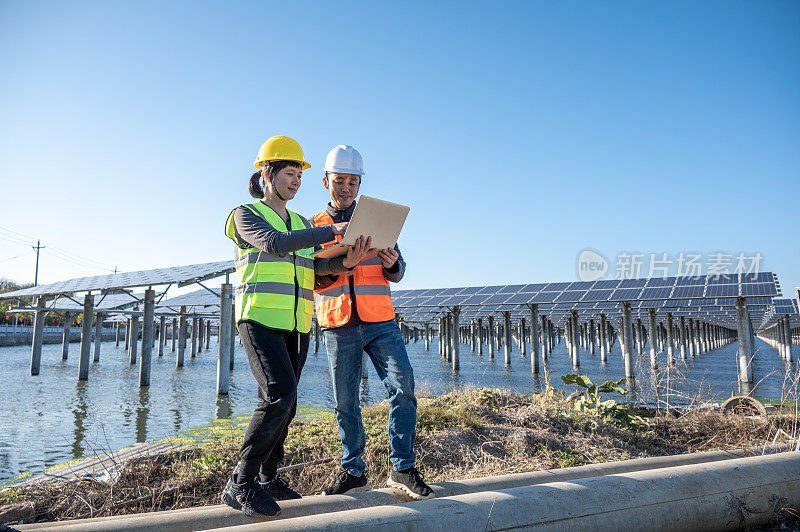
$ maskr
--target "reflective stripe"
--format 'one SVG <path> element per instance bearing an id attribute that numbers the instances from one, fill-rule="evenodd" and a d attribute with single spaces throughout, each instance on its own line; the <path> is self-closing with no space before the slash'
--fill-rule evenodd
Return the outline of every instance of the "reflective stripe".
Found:
<path id="1" fill-rule="evenodd" d="M 355 284 L 354 287 L 354 293 L 357 295 L 374 295 L 378 296 L 383 295 L 390 296 L 390 290 L 388 286 L 382 285 L 367 285 Z"/>
<path id="2" fill-rule="evenodd" d="M 301 297 L 306 300 L 311 301 L 315 300 L 314 299 L 314 294 L 313 289 L 303 288 L 302 290 Z"/>
<path id="3" fill-rule="evenodd" d="M 378 257 L 374 257 L 360 262 L 359 265 L 365 266 L 368 265 L 382 265 L 382 260 Z"/>
<path id="4" fill-rule="evenodd" d="M 257 282 L 255 283 L 247 283 L 238 285 L 235 292 L 235 295 L 262 293 L 270 294 L 295 296 L 295 286 L 292 284 L 276 282 Z"/>
<path id="5" fill-rule="evenodd" d="M 338 286 L 334 286 L 328 289 L 323 290 L 316 294 L 315 300 L 319 302 L 329 301 L 329 300 L 337 298 L 349 293 L 349 284 L 341 284 Z"/>
<path id="6" fill-rule="evenodd" d="M 293 263 L 292 256 L 291 254 L 282 257 L 263 251 L 250 251 L 235 260 L 235 267 L 240 268 L 250 264 L 255 264 L 258 262 L 282 262 Z M 309 258 L 300 256 L 296 256 L 296 260 L 294 263 L 298 266 L 313 269 L 314 265 L 313 258 Z"/>

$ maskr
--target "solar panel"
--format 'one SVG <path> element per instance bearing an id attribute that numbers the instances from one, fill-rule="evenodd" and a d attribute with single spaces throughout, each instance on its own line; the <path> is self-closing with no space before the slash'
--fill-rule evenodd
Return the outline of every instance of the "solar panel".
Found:
<path id="1" fill-rule="evenodd" d="M 639 297 L 642 299 L 664 299 L 669 298 L 672 291 L 672 286 L 668 287 L 651 287 L 645 288 L 642 292 Z"/>
<path id="2" fill-rule="evenodd" d="M 498 293 L 507 293 L 512 294 L 517 293 L 526 285 L 519 284 L 517 285 L 507 285 L 498 291 Z"/>
<path id="3" fill-rule="evenodd" d="M 559 283 L 550 283 L 545 286 L 542 290 L 551 291 L 562 291 L 566 289 L 572 283 L 566 282 L 561 282 Z"/>
<path id="4" fill-rule="evenodd" d="M 697 299 L 692 301 L 695 306 L 715 306 L 716 304 L 716 300 L 710 299 Z"/>
<path id="5" fill-rule="evenodd" d="M 642 292 L 642 288 L 617 288 L 613 293 L 611 299 L 618 301 L 627 301 L 634 300 L 638 299 L 639 294 Z"/>
<path id="6" fill-rule="evenodd" d="M 484 305 L 496 305 L 504 303 L 509 299 L 510 295 L 508 294 L 496 294 L 489 297 L 484 303 Z"/>
<path id="7" fill-rule="evenodd" d="M 677 287 L 701 285 L 705 285 L 705 278 L 700 276 L 683 276 L 676 278 L 675 286 Z"/>
<path id="8" fill-rule="evenodd" d="M 698 298 L 702 297 L 704 292 L 705 286 L 702 285 L 696 286 L 676 286 L 673 291 L 672 296 L 676 298 Z"/>
<path id="9" fill-rule="evenodd" d="M 498 285 L 496 286 L 491 286 L 481 287 L 478 291 L 477 293 L 482 294 L 493 294 L 498 293 L 499 290 L 505 286 L 506 285 Z"/>
<path id="10" fill-rule="evenodd" d="M 471 296 L 456 295 L 450 297 L 443 302 L 442 301 L 442 305 L 449 306 L 453 306 L 460 305 Z"/>
<path id="11" fill-rule="evenodd" d="M 220 296 L 213 294 L 207 290 L 203 289 L 171 298 L 163 300 L 155 306 L 160 308 L 165 307 L 194 306 L 211 306 L 220 304 Z"/>
<path id="12" fill-rule="evenodd" d="M 705 295 L 707 297 L 735 297 L 739 295 L 739 288 L 737 284 L 708 284 Z"/>
<path id="13" fill-rule="evenodd" d="M 398 306 L 404 306 L 411 307 L 418 306 L 428 299 L 424 297 L 404 298 L 396 298 L 393 294 L 392 299 L 393 305 Z"/>
<path id="14" fill-rule="evenodd" d="M 424 304 L 429 306 L 436 305 L 440 305 L 450 297 L 448 296 L 434 296 L 427 300 Z"/>
<path id="15" fill-rule="evenodd" d="M 722 274 L 720 275 L 710 275 L 706 277 L 706 285 L 729 284 L 738 284 L 738 276 L 733 274 Z"/>
<path id="16" fill-rule="evenodd" d="M 599 301 L 601 302 L 597 302 L 595 308 L 602 309 L 619 309 L 619 304 L 618 302 L 606 301 Z"/>
<path id="17" fill-rule="evenodd" d="M 509 311 L 514 318 L 527 317 L 529 312 L 526 303 L 538 303 L 540 313 L 556 321 L 573 310 L 580 311 L 581 319 L 598 319 L 601 312 L 609 318 L 617 319 L 620 314 L 620 301 L 629 301 L 636 317 L 646 320 L 649 309 L 664 309 L 678 316 L 693 316 L 718 323 L 735 320 L 734 304 L 739 291 L 738 276 L 703 276 L 689 277 L 651 278 L 616 280 L 601 280 L 593 283 L 579 282 L 451 288 L 411 291 L 396 291 L 395 296 L 397 307 L 407 307 L 431 305 L 431 309 L 441 307 L 426 314 L 433 318 L 447 311 L 447 307 L 458 305 L 462 306 L 462 316 L 483 316 L 494 315 L 499 318 L 502 311 Z M 748 295 L 748 308 L 754 320 L 761 320 L 774 295 L 779 293 L 774 276 L 769 274 L 769 281 L 748 283 L 743 288 Z M 426 294 L 420 297 L 407 297 L 412 294 Z"/>
<path id="18" fill-rule="evenodd" d="M 469 296 L 464 300 L 462 304 L 467 305 L 479 305 L 483 303 L 490 296 L 483 294 L 473 295 Z"/>
<path id="19" fill-rule="evenodd" d="M 631 302 L 631 308 L 635 307 L 642 308 L 663 308 L 666 301 L 662 299 L 655 299 L 651 301 L 641 301 Z"/>
<path id="20" fill-rule="evenodd" d="M 618 288 L 643 288 L 649 279 L 643 278 L 637 278 L 635 279 L 623 279 L 620 283 Z"/>
<path id="21" fill-rule="evenodd" d="M 463 291 L 463 287 L 461 288 L 452 288 L 444 289 L 438 294 L 441 295 L 453 295 L 458 294 L 462 289 Z"/>
<path id="22" fill-rule="evenodd" d="M 571 291 L 584 290 L 588 290 L 596 283 L 593 281 L 591 282 L 574 282 L 569 285 L 570 286 L 565 289 Z"/>
<path id="23" fill-rule="evenodd" d="M 605 290 L 592 290 L 588 291 L 581 301 L 603 301 L 608 300 L 613 291 L 614 290 L 609 289 Z"/>
<path id="24" fill-rule="evenodd" d="M 233 261 L 221 261 L 215 262 L 173 267 L 71 279 L 67 280 L 0 294 L 0 298 L 17 297 L 35 295 L 50 295 L 97 290 L 112 290 L 179 283 L 179 285 L 220 276 L 234 271 Z"/>
<path id="25" fill-rule="evenodd" d="M 415 289 L 413 290 L 400 290 L 393 293 L 397 294 L 401 294 L 405 296 L 419 296 L 423 294 L 430 289 Z"/>
<path id="26" fill-rule="evenodd" d="M 531 293 L 526 293 L 522 292 L 520 293 L 512 294 L 509 298 L 506 303 L 511 304 L 511 303 L 516 304 L 526 304 L 532 300 L 535 294 Z"/>
<path id="27" fill-rule="evenodd" d="M 559 294 L 559 292 L 553 292 L 541 292 L 537 294 L 531 299 L 530 303 L 552 303 Z"/>
<path id="28" fill-rule="evenodd" d="M 541 291 L 546 285 L 546 283 L 538 283 L 536 284 L 528 284 L 523 287 L 519 292 L 533 293 L 537 293 Z"/>
<path id="29" fill-rule="evenodd" d="M 778 295 L 774 284 L 760 283 L 743 283 L 741 286 L 742 289 L 741 296 L 761 296 Z"/>
<path id="30" fill-rule="evenodd" d="M 593 286 L 593 290 L 604 289 L 613 289 L 619 287 L 621 280 L 600 280 L 595 282 Z"/>
<path id="31" fill-rule="evenodd" d="M 775 281 L 773 272 L 759 272 L 755 273 L 745 273 L 740 275 L 740 282 L 745 283 L 751 282 L 768 283 L 774 283 Z"/>
<path id="32" fill-rule="evenodd" d="M 581 300 L 581 298 L 587 294 L 587 290 L 579 290 L 577 291 L 565 291 L 560 294 L 554 301 L 558 303 L 563 302 L 577 302 Z"/>

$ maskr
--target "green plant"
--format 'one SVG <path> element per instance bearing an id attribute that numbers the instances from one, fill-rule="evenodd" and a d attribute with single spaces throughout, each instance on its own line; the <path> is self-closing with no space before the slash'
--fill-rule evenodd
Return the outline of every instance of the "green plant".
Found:
<path id="1" fill-rule="evenodd" d="M 578 386 L 585 389 L 578 394 L 572 406 L 580 413 L 587 414 L 596 419 L 604 419 L 616 424 L 626 426 L 646 425 L 646 421 L 640 416 L 631 413 L 631 405 L 622 405 L 611 399 L 603 400 L 601 394 L 615 392 L 623 396 L 629 392 L 620 386 L 627 380 L 623 378 L 618 381 L 607 381 L 600 385 L 594 384 L 589 377 L 576 374 L 568 374 L 560 378 L 565 384 Z"/>

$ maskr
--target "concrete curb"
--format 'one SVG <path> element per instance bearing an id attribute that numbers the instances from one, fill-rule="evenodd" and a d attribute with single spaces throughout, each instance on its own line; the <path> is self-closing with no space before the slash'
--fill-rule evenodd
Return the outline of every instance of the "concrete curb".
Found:
<path id="1" fill-rule="evenodd" d="M 700 531 L 733 530 L 772 522 L 783 509 L 800 509 L 800 451 L 776 455 L 752 457 L 642 471 L 475 493 L 370 509 L 366 508 L 216 529 L 227 532 L 306 531 L 360 531 L 405 532 L 411 530 L 425 530 L 429 532 L 451 532 L 455 530 L 515 530 L 530 529 L 552 531 L 597 530 Z"/>
<path id="2" fill-rule="evenodd" d="M 560 481 L 566 481 L 691 464 L 696 464 L 736 459 L 746 456 L 779 453 L 789 449 L 785 444 L 744 450 L 718 451 L 636 459 L 558 469 L 446 482 L 432 485 L 437 498 L 455 496 L 485 491 L 500 490 Z M 138 532 L 161 530 L 183 532 L 264 522 L 266 520 L 249 517 L 224 505 L 218 505 L 175 510 L 59 522 L 38 523 L 15 526 L 19 531 L 49 530 L 55 532 L 91 531 Z M 351 495 L 333 496 L 312 496 L 293 501 L 281 501 L 282 514 L 273 520 L 282 520 L 311 515 L 402 503 L 409 500 L 390 489 L 386 488 Z"/>

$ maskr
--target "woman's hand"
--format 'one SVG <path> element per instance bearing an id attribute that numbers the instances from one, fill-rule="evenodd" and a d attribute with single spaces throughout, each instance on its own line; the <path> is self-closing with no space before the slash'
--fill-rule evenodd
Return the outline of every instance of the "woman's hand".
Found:
<path id="1" fill-rule="evenodd" d="M 343 266 L 349 269 L 354 267 L 362 261 L 370 257 L 370 255 L 375 256 L 376 252 L 371 249 L 371 236 L 364 239 L 363 235 L 358 237 L 354 245 L 348 247 L 347 255 L 343 261 Z"/>
<path id="2" fill-rule="evenodd" d="M 349 224 L 348 222 L 342 222 L 340 223 L 336 223 L 331 225 L 333 232 L 334 236 L 340 235 L 344 235 Z"/>
<path id="3" fill-rule="evenodd" d="M 377 251 L 377 255 L 380 259 L 382 261 L 383 267 L 389 269 L 395 264 L 399 257 L 399 254 L 395 250 L 391 248 L 386 249 Z"/>

